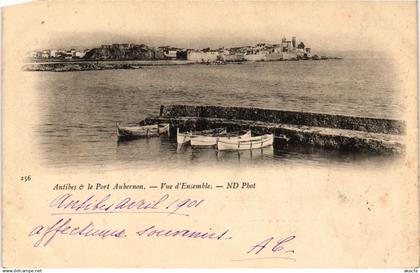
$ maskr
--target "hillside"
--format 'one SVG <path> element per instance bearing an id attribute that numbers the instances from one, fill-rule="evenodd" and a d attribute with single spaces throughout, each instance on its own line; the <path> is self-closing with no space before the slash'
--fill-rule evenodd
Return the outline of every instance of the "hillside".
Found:
<path id="1" fill-rule="evenodd" d="M 83 59 L 94 60 L 146 60 L 161 59 L 165 59 L 163 53 L 163 52 L 156 51 L 144 45 L 138 46 L 128 46 L 124 47 L 120 46 L 103 46 L 99 48 L 94 48 L 87 52 Z"/>

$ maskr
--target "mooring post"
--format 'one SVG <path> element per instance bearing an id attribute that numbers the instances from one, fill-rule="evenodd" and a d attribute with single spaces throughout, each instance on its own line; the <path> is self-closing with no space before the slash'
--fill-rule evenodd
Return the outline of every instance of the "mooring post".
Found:
<path id="1" fill-rule="evenodd" d="M 160 108 L 160 114 L 158 115 L 162 116 L 164 108 L 164 105 L 161 105 Z"/>

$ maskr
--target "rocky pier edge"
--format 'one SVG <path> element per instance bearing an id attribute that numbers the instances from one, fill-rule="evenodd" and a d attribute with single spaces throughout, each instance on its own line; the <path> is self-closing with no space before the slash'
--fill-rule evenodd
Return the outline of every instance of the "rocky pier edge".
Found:
<path id="1" fill-rule="evenodd" d="M 141 121 L 141 125 L 161 123 L 169 123 L 171 129 L 170 136 L 176 137 L 176 127 L 182 131 L 197 130 L 225 127 L 230 131 L 234 131 L 252 129 L 253 133 L 257 134 L 274 133 L 275 136 L 286 135 L 289 139 L 287 143 L 279 139 L 274 141 L 274 149 L 279 145 L 311 145 L 327 149 L 333 149 L 358 152 L 389 153 L 402 153 L 406 150 L 404 143 L 406 126 L 406 122 L 400 120 L 358 117 L 302 112 L 287 111 L 257 108 L 185 105 L 162 105 L 160 109 L 160 115 L 155 117 L 149 117 Z"/>

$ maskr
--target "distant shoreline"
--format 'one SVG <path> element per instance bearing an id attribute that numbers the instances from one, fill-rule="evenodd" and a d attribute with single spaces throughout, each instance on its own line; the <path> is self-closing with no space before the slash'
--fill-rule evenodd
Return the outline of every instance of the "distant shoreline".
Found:
<path id="1" fill-rule="evenodd" d="M 39 62 L 26 63 L 22 68 L 23 71 L 56 72 L 84 71 L 99 70 L 109 70 L 128 69 L 126 70 L 141 69 L 147 66 L 162 66 L 185 65 L 192 65 L 196 64 L 207 65 L 224 65 L 233 64 L 252 63 L 252 61 L 222 62 L 199 62 L 184 60 L 71 60 L 67 61 L 59 60 L 53 60 L 45 61 Z M 277 60 L 255 61 L 258 62 L 289 62 L 308 61 L 331 60 L 343 59 L 338 57 L 325 57 L 317 59 L 283 60 Z"/>

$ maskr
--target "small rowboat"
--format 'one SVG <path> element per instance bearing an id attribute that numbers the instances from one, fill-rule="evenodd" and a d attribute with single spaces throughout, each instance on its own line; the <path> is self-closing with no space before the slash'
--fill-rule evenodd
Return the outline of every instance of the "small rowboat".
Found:
<path id="1" fill-rule="evenodd" d="M 121 140 L 125 140 L 146 137 L 154 137 L 159 136 L 163 134 L 169 134 L 169 124 L 160 124 L 152 125 L 138 126 L 124 127 L 120 127 L 118 123 L 117 124 L 117 135 L 120 141 Z"/>
<path id="2" fill-rule="evenodd" d="M 250 130 L 245 133 L 238 135 L 238 133 L 221 134 L 217 136 L 192 136 L 191 141 L 191 146 L 197 148 L 209 148 L 216 147 L 216 146 L 219 141 L 223 141 L 236 140 L 245 139 L 251 137 L 251 132 Z"/>
<path id="3" fill-rule="evenodd" d="M 177 128 L 177 144 L 186 144 L 191 141 L 191 140 L 193 137 L 202 136 L 216 136 L 220 134 L 226 133 L 226 128 L 219 128 L 207 130 L 192 132 L 193 131 L 182 133 L 179 132 L 179 128 Z"/>
<path id="4" fill-rule="evenodd" d="M 221 140 L 218 141 L 217 145 L 217 149 L 220 150 L 246 150 L 257 149 L 267 147 L 273 145 L 274 135 L 272 134 L 268 134 L 266 135 L 258 136 L 245 138 L 241 139 Z"/>
<path id="5" fill-rule="evenodd" d="M 192 133 L 190 132 L 181 133 L 179 132 L 179 128 L 177 128 L 177 144 L 184 144 L 190 141 L 191 139 L 191 137 Z"/>

